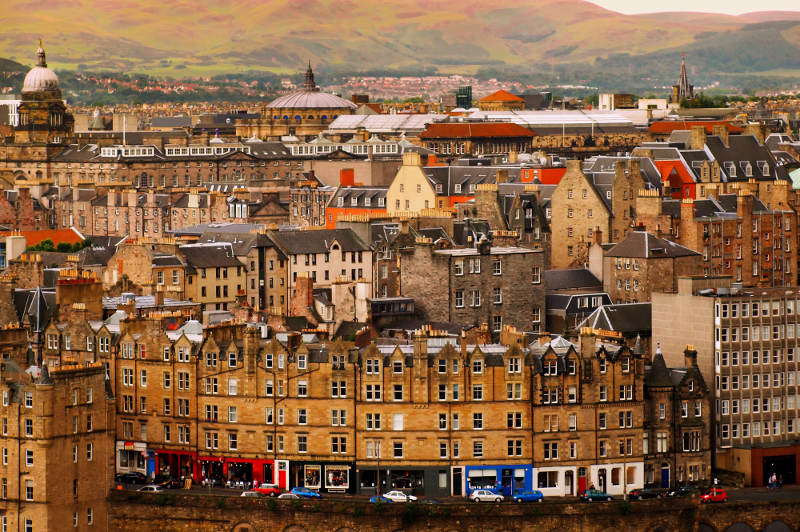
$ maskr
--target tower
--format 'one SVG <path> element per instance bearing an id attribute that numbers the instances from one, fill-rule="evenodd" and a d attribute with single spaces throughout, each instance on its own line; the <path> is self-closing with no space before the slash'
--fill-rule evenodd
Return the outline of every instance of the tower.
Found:
<path id="1" fill-rule="evenodd" d="M 690 100 L 694 98 L 693 87 L 689 82 L 685 62 L 685 52 L 682 52 L 682 57 L 680 73 L 678 84 L 673 86 L 673 90 L 672 103 L 679 104 L 683 99 Z"/>
<path id="2" fill-rule="evenodd" d="M 309 60 L 307 71 L 305 75 L 304 90 L 307 91 L 311 91 L 315 92 L 320 90 L 316 85 L 313 71 Z"/>

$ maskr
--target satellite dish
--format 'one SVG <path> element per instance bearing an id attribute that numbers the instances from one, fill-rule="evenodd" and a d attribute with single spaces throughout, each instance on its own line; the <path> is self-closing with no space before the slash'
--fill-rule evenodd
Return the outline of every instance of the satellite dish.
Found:
<path id="1" fill-rule="evenodd" d="M 229 118 L 226 119 L 226 124 L 230 124 L 231 123 L 231 119 Z"/>

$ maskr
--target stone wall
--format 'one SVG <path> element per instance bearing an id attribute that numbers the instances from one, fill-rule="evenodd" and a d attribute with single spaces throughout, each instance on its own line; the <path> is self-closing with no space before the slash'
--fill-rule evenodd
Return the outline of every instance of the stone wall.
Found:
<path id="1" fill-rule="evenodd" d="M 623 530 L 670 532 L 674 531 L 723 532 L 734 523 L 745 523 L 758 532 L 776 520 L 791 524 L 800 522 L 800 501 L 790 499 L 770 502 L 699 505 L 695 499 L 682 499 L 586 504 L 562 503 L 511 505 L 477 504 L 415 505 L 376 505 L 363 501 L 303 501 L 174 494 L 155 495 L 114 491 L 110 497 L 109 531 L 169 532 L 174 531 L 211 532 L 223 531 L 242 532 L 364 532 L 425 530 L 430 532 L 527 531 L 592 532 Z"/>

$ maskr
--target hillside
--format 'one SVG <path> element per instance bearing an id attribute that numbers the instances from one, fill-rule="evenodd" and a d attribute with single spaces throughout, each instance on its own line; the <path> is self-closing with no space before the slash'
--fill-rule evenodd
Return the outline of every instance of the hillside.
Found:
<path id="1" fill-rule="evenodd" d="M 556 64 L 615 66 L 613 58 L 626 57 L 626 68 L 653 65 L 658 74 L 673 77 L 681 49 L 692 53 L 693 66 L 708 74 L 729 69 L 742 72 L 797 68 L 800 57 L 800 33 L 797 19 L 774 27 L 763 21 L 795 19 L 796 13 L 753 13 L 739 17 L 708 14 L 666 13 L 632 16 L 623 15 L 580 0 L 385 0 L 376 3 L 351 0 L 237 0 L 235 10 L 228 1 L 156 0 L 5 0 L 0 19 L 0 56 L 31 65 L 38 38 L 43 37 L 51 66 L 62 69 L 135 71 L 156 74 L 186 75 L 255 70 L 294 73 L 308 60 L 330 73 L 375 70 L 407 70 L 435 66 L 447 72 L 499 68 L 521 71 L 545 70 Z"/>

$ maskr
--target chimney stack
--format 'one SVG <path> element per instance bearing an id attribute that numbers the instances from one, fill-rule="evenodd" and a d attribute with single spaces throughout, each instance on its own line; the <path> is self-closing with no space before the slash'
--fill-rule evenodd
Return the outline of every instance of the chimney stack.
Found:
<path id="1" fill-rule="evenodd" d="M 713 135 L 718 136 L 722 141 L 726 147 L 729 147 L 729 139 L 728 137 L 729 133 L 727 125 L 714 125 L 712 128 Z"/>
<path id="2" fill-rule="evenodd" d="M 691 130 L 690 145 L 690 149 L 695 150 L 703 150 L 706 142 L 706 130 L 705 126 L 692 126 Z"/>

